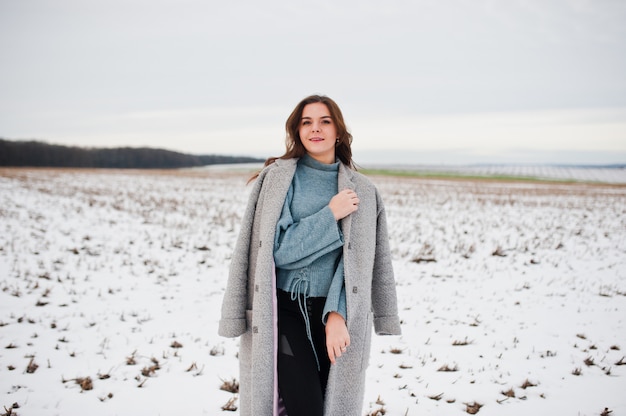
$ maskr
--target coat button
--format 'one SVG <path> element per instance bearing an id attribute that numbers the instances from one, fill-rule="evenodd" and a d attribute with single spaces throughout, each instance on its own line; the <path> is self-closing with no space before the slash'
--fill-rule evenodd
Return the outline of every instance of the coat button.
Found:
<path id="1" fill-rule="evenodd" d="M 356 287 L 355 285 L 352 289 L 352 292 L 356 294 L 358 291 L 357 285 Z"/>
<path id="2" fill-rule="evenodd" d="M 258 328 L 259 327 L 255 326 L 252 328 L 252 332 L 256 334 L 257 332 L 258 334 Z"/>
<path id="3" fill-rule="evenodd" d="M 259 285 L 257 285 L 259 284 L 255 285 L 255 292 L 259 292 Z"/>

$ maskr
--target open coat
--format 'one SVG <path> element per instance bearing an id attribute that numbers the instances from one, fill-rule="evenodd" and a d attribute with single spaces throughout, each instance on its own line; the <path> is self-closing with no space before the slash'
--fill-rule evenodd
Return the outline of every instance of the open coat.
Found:
<path id="1" fill-rule="evenodd" d="M 273 250 L 275 231 L 285 198 L 295 172 L 298 159 L 277 159 L 274 163 L 263 169 L 252 188 L 231 262 L 219 326 L 219 334 L 228 337 L 240 337 L 240 415 L 245 416 L 273 416 L 277 410 L 276 381 L 276 292 Z M 347 188 L 354 190 L 360 199 L 359 209 L 341 221 L 344 243 L 343 251 L 347 309 L 347 326 L 351 341 L 350 347 L 330 369 L 325 404 L 325 416 L 360 416 L 362 411 L 366 368 L 369 362 L 372 326 L 379 335 L 397 335 L 401 332 L 397 309 L 396 289 L 389 248 L 385 211 L 378 191 L 366 177 L 340 164 L 337 187 L 340 191 Z"/>

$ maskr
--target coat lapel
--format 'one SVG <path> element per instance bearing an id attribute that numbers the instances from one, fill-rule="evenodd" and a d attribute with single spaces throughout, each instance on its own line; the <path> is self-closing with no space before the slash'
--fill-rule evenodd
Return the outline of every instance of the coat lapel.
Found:
<path id="1" fill-rule="evenodd" d="M 263 209 L 269 214 L 269 218 L 264 220 L 264 224 L 273 227 L 272 230 L 275 231 L 275 226 L 280 216 L 288 190 L 291 184 L 296 168 L 298 159 L 276 159 L 276 168 L 267 173 L 273 177 L 267 179 L 268 189 L 265 190 L 265 195 L 263 199 Z"/>
<path id="2" fill-rule="evenodd" d="M 352 179 L 353 178 L 352 171 L 348 168 L 342 163 L 339 165 L 338 180 L 338 188 L 339 192 L 345 189 L 355 190 L 355 185 Z M 349 247 L 350 235 L 350 231 L 352 219 L 352 215 L 351 215 L 341 220 L 341 227 L 344 238 Z"/>

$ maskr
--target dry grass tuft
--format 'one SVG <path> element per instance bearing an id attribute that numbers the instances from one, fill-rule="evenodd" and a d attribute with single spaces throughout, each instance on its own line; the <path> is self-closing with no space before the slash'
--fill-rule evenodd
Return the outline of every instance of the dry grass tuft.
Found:
<path id="1" fill-rule="evenodd" d="M 600 416 L 609 416 L 613 411 L 608 409 L 608 408 L 604 407 L 606 408 L 600 413 Z"/>
<path id="2" fill-rule="evenodd" d="M 373 410 L 372 412 L 367 414 L 367 416 L 384 416 L 386 413 L 386 409 L 383 408 L 385 407 L 381 407 L 381 408 Z"/>
<path id="3" fill-rule="evenodd" d="M 575 368 L 572 372 L 573 375 L 578 376 L 582 375 L 582 371 L 581 368 Z"/>
<path id="4" fill-rule="evenodd" d="M 113 398 L 113 393 L 108 393 L 107 395 L 103 397 L 99 397 L 99 399 L 102 403 L 103 402 L 107 400 L 109 400 Z"/>
<path id="5" fill-rule="evenodd" d="M 237 411 L 237 406 L 235 405 L 236 399 L 237 401 L 236 397 L 231 397 L 226 404 L 221 407 L 222 410 L 225 411 Z"/>
<path id="6" fill-rule="evenodd" d="M 136 351 L 134 351 L 130 356 L 126 358 L 126 365 L 135 365 L 137 364 L 135 358 Z"/>
<path id="7" fill-rule="evenodd" d="M 510 389 L 506 391 L 503 391 L 500 393 L 507 397 L 514 398 L 516 397 L 513 388 L 510 388 Z"/>
<path id="8" fill-rule="evenodd" d="M 458 371 L 458 369 L 457 365 L 452 366 L 454 367 L 449 367 L 446 363 L 445 365 L 441 367 L 436 371 L 445 372 L 454 372 Z"/>
<path id="9" fill-rule="evenodd" d="M 81 391 L 93 390 L 93 383 L 91 378 L 90 377 L 86 377 L 84 378 L 78 378 L 75 380 L 77 384 L 81 387 Z"/>
<path id="10" fill-rule="evenodd" d="M 536 387 L 537 385 L 537 384 L 530 382 L 527 378 L 522 385 L 521 384 L 520 388 L 525 389 L 529 387 Z"/>
<path id="11" fill-rule="evenodd" d="M 34 358 L 31 358 L 28 365 L 27 364 L 26 372 L 30 374 L 34 373 L 38 368 L 40 366 L 34 362 Z"/>
<path id="12" fill-rule="evenodd" d="M 12 410 L 17 409 L 20 407 L 18 403 L 16 402 L 12 404 L 12 406 L 7 409 L 7 408 L 5 405 L 4 408 L 5 413 L 4 413 L 1 415 L 0 416 L 17 416 L 19 415 Z"/>
<path id="13" fill-rule="evenodd" d="M 231 381 L 228 381 L 222 380 L 222 384 L 219 390 L 223 390 L 232 393 L 238 393 L 239 391 L 239 384 L 236 379 L 233 378 Z"/>
<path id="14" fill-rule="evenodd" d="M 427 397 L 432 400 L 438 401 L 442 399 L 444 393 L 440 393 L 440 394 L 428 396 Z"/>
<path id="15" fill-rule="evenodd" d="M 625 365 L 626 365 L 625 357 L 622 357 L 619 361 L 614 364 L 618 366 Z"/>
<path id="16" fill-rule="evenodd" d="M 593 366 L 594 365 L 594 361 L 592 357 L 587 357 L 584 361 L 585 365 L 589 366 Z"/>
<path id="17" fill-rule="evenodd" d="M 183 346 L 182 344 L 177 341 L 173 341 L 171 345 L 169 346 L 172 348 L 179 349 L 177 348 L 182 348 Z"/>
<path id="18" fill-rule="evenodd" d="M 454 346 L 466 346 L 472 344 L 473 341 L 468 341 L 467 337 L 462 341 L 456 340 L 451 344 Z"/>
<path id="19" fill-rule="evenodd" d="M 155 372 L 160 369 L 160 364 L 158 360 L 156 358 L 152 357 L 151 359 L 152 365 L 148 367 L 144 367 L 141 372 L 141 374 L 145 377 L 149 377 L 157 373 Z"/>
<path id="20" fill-rule="evenodd" d="M 211 356 L 223 356 L 225 352 L 223 347 L 222 347 L 215 346 L 211 348 L 210 353 Z"/>
<path id="21" fill-rule="evenodd" d="M 436 262 L 436 259 L 434 258 L 430 258 L 415 256 L 411 261 L 415 263 L 435 262 Z M 382 409 L 380 410 L 385 410 L 383 409 Z"/>
<path id="22" fill-rule="evenodd" d="M 435 262 L 437 261 L 434 255 L 434 248 L 430 244 L 426 243 L 421 248 L 417 255 L 410 260 L 415 263 L 431 262 Z"/>
<path id="23" fill-rule="evenodd" d="M 144 367 L 141 371 L 141 374 L 145 377 L 150 377 L 157 373 L 155 372 L 160 369 L 160 366 L 158 364 L 154 364 L 154 365 L 148 367 Z"/>
<path id="24" fill-rule="evenodd" d="M 0 416 L 17 416 L 17 413 L 15 413 L 14 414 L 13 409 L 19 409 L 20 407 L 20 405 L 16 402 L 15 402 L 7 409 L 5 405 L 4 408 L 4 413 Z"/>
<path id="25" fill-rule="evenodd" d="M 474 414 L 478 413 L 480 409 L 483 405 L 476 402 L 472 402 L 474 403 L 465 403 L 466 407 L 466 412 L 469 414 Z"/>
<path id="26" fill-rule="evenodd" d="M 93 388 L 93 382 L 91 378 L 89 377 L 78 377 L 80 378 L 70 379 L 62 379 L 62 383 L 66 383 L 72 381 L 73 381 L 81 387 L 81 391 L 92 390 Z"/>

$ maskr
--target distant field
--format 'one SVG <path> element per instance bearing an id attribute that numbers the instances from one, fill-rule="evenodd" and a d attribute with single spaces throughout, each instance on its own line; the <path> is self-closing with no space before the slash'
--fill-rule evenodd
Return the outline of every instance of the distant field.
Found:
<path id="1" fill-rule="evenodd" d="M 530 181 L 546 181 L 626 184 L 626 167 L 589 167 L 567 166 L 489 165 L 464 166 L 458 165 L 447 166 L 433 165 L 417 165 L 415 166 L 369 166 L 362 168 L 361 172 L 368 174 L 434 178 L 494 179 L 501 180 Z"/>
<path id="2" fill-rule="evenodd" d="M 369 175 L 375 175 L 432 178 L 453 179 L 486 179 L 510 181 L 556 181 L 562 183 L 572 182 L 579 183 L 598 183 L 626 185 L 626 166 L 566 166 L 530 165 L 404 165 L 393 165 L 389 164 L 381 165 L 366 164 L 358 167 L 359 172 Z M 213 165 L 212 166 L 190 169 L 194 171 L 210 170 L 215 171 L 237 171 L 242 172 L 247 171 L 252 172 L 262 168 L 262 164 L 253 164 Z"/>
<path id="3" fill-rule="evenodd" d="M 505 165 L 466 166 L 456 165 L 449 166 L 431 165 L 399 166 L 388 165 L 371 166 L 358 166 L 358 171 L 367 175 L 409 177 L 434 179 L 489 180 L 524 182 L 592 183 L 603 184 L 610 184 L 619 186 L 626 185 L 626 167 L 580 167 L 558 166 L 527 166 Z M 201 167 L 173 169 L 109 169 L 87 168 L 0 168 L 8 177 L 21 172 L 43 170 L 53 173 L 70 172 L 97 172 L 117 174 L 154 174 L 202 176 L 209 172 L 215 174 L 240 175 L 253 174 L 264 166 L 259 163 L 213 165 Z"/>

